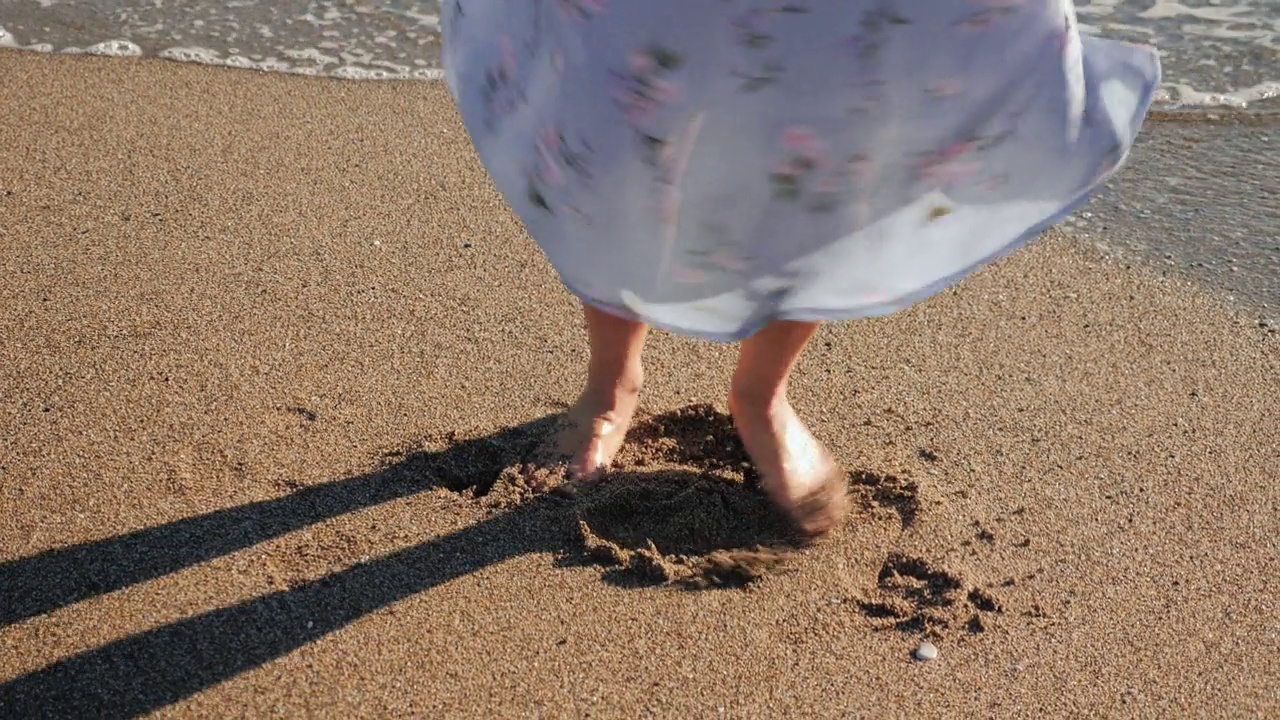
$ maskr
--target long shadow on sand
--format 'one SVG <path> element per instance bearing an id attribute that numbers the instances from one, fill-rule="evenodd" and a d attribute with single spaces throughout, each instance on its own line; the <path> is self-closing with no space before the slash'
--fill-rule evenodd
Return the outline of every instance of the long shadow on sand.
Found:
<path id="1" fill-rule="evenodd" d="M 521 451 L 548 429 L 553 418 L 547 417 L 488 436 L 462 441 L 439 453 L 417 453 L 381 471 L 309 487 L 275 499 L 225 509 L 97 541 L 46 552 L 0 564 L 0 627 L 187 568 L 347 513 L 399 499 L 437 487 L 461 490 L 475 484 L 474 477 L 495 478 L 506 458 Z"/>
<path id="2" fill-rule="evenodd" d="M 441 452 L 411 451 L 380 471 L 304 489 L 278 499 L 228 509 L 100 541 L 17 560 L 0 566 L 4 619 L 11 622 L 200 563 L 345 513 L 442 486 L 482 498 L 505 492 L 516 500 L 489 518 L 458 531 L 306 583 L 187 618 L 101 646 L 0 684 L 0 715 L 7 717 L 134 716 L 161 708 L 284 655 L 395 602 L 506 559 L 529 553 L 553 553 L 563 565 L 594 563 L 614 566 L 606 575 L 629 585 L 699 577 L 714 585 L 745 579 L 723 555 L 744 548 L 750 553 L 785 541 L 758 494 L 741 482 L 727 482 L 708 469 L 618 472 L 609 484 L 621 488 L 569 499 L 494 486 L 549 428 L 549 417 L 486 437 L 457 441 Z M 708 441 L 725 429 L 698 426 L 706 412 L 678 413 L 668 420 Z M 688 442 L 668 446 L 687 456 Z M 723 520 L 707 525 L 708 509 Z"/>

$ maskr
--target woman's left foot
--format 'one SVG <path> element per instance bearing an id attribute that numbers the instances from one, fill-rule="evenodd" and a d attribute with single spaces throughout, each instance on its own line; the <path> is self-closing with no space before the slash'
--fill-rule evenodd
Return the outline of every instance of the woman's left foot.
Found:
<path id="1" fill-rule="evenodd" d="M 814 437 L 785 400 L 764 404 L 730 398 L 730 408 L 734 423 L 748 453 L 760 473 L 761 486 L 773 502 L 788 518 L 803 538 L 812 540 L 834 529 L 846 517 L 848 504 L 846 477 L 824 446 Z"/>

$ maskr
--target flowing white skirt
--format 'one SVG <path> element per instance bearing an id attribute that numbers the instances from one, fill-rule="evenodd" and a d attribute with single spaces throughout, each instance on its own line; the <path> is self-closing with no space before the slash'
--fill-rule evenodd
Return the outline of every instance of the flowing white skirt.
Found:
<path id="1" fill-rule="evenodd" d="M 771 320 L 841 320 L 892 313 L 943 289 L 989 261 L 1014 249 L 1071 212 L 1126 159 L 1160 78 L 1154 49 L 1079 35 L 1071 0 L 447 0 L 443 3 L 444 65 L 449 86 L 475 147 L 497 187 L 573 293 L 592 305 L 676 333 L 726 341 L 742 339 Z"/>

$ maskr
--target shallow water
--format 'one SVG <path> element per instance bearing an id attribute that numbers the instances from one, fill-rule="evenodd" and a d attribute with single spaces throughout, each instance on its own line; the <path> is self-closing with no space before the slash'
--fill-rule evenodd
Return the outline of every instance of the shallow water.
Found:
<path id="1" fill-rule="evenodd" d="M 1275 181 L 1280 174 L 1280 119 L 1272 115 L 1255 115 L 1248 121 L 1152 122 L 1140 135 L 1126 169 L 1112 177 L 1085 208 L 1071 216 L 1060 228 L 1068 234 L 1096 243 L 1114 255 L 1150 261 L 1158 268 L 1190 277 L 1226 295 L 1245 317 L 1254 316 L 1259 324 L 1280 334 L 1280 192 Z"/>
<path id="2" fill-rule="evenodd" d="M 438 77 L 439 0 L 1 0 L 0 5 L 0 44 L 57 52 L 90 52 L 119 55 L 156 55 L 178 60 L 358 79 Z M 1280 96 L 1280 0 L 1078 0 L 1078 15 L 1086 32 L 1155 45 L 1162 51 L 1166 80 L 1160 105 L 1250 105 Z"/>
<path id="3" fill-rule="evenodd" d="M 0 3 L 0 44 L 56 52 L 89 52 L 107 55 L 156 55 L 171 59 L 312 75 L 326 75 L 354 79 L 433 78 L 438 76 L 439 25 L 437 1 L 383 0 L 6 0 Z"/>
<path id="4" fill-rule="evenodd" d="M 1189 0 L 1185 3 L 1167 0 L 1081 0 L 1076 6 L 1082 29 L 1090 33 L 1129 41 L 1155 45 L 1161 52 L 1165 79 L 1162 104 L 1245 106 L 1251 103 L 1280 97 L 1280 0 Z"/>

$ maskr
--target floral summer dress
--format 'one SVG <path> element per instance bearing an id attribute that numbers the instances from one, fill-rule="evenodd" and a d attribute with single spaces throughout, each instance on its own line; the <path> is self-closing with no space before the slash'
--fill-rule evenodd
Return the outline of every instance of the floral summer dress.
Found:
<path id="1" fill-rule="evenodd" d="M 1079 34 L 1072 0 L 444 0 L 442 14 L 445 75 L 469 134 L 493 181 L 575 296 L 599 308 L 676 333 L 726 341 L 743 339 L 771 320 L 843 320 L 891 313 L 936 293 L 1065 217 L 1126 159 L 1161 75 L 1154 49 Z"/>

